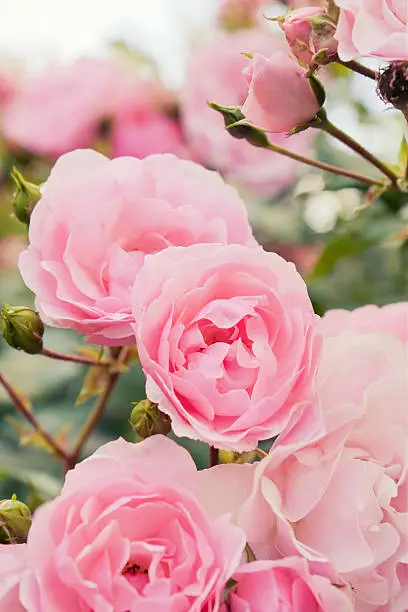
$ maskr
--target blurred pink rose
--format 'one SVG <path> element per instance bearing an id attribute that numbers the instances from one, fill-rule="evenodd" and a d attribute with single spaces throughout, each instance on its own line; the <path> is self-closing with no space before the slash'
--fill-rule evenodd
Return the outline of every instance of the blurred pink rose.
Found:
<path id="1" fill-rule="evenodd" d="M 18 84 L 18 77 L 11 73 L 2 70 L 0 73 L 0 108 L 11 101 L 15 94 L 17 90 Z"/>
<path id="2" fill-rule="evenodd" d="M 335 309 L 327 311 L 321 320 L 321 330 L 323 334 L 328 337 L 336 336 L 342 331 L 346 330 L 355 331 L 359 333 L 390 333 L 399 337 L 402 341 L 408 345 L 408 302 L 397 302 L 381 307 L 370 305 L 364 306 L 351 311 L 339 309 Z"/>
<path id="3" fill-rule="evenodd" d="M 260 7 L 265 6 L 267 0 L 219 0 L 218 19 L 222 25 L 227 29 L 243 28 L 248 27 L 253 27 L 256 23 Z"/>
<path id="4" fill-rule="evenodd" d="M 188 452 L 164 436 L 154 436 L 140 443 L 134 444 L 119 440 L 104 445 L 67 475 L 61 495 L 43 506 L 35 513 L 27 544 L 30 572 L 23 579 L 19 595 L 24 607 L 31 612 L 104 612 L 112 611 L 147 612 L 217 612 L 225 583 L 238 566 L 245 543 L 244 535 L 225 515 L 212 519 L 202 509 L 194 493 L 197 483 L 197 470 Z"/>
<path id="5" fill-rule="evenodd" d="M 333 38 L 335 27 L 322 19 L 325 14 L 325 9 L 322 7 L 316 7 L 308 6 L 290 12 L 281 23 L 281 27 L 285 33 L 287 41 L 293 53 L 299 60 L 305 64 L 310 64 L 314 55 L 323 49 L 327 49 L 329 55 L 336 53 L 337 47 L 337 41 Z"/>
<path id="6" fill-rule="evenodd" d="M 58 160 L 42 190 L 43 195 L 33 211 L 29 231 L 30 246 L 20 255 L 19 266 L 25 282 L 36 295 L 36 305 L 46 323 L 59 327 L 71 328 L 89 336 L 89 342 L 107 345 L 118 345 L 134 341 L 130 295 L 135 278 L 143 264 L 146 253 L 154 253 L 172 245 L 189 245 L 202 242 L 257 244 L 252 236 L 244 204 L 232 187 L 224 183 L 220 176 L 188 161 L 183 161 L 171 155 L 150 156 L 142 160 L 130 157 L 111 160 L 92 150 L 78 150 L 62 157 Z"/>
<path id="7" fill-rule="evenodd" d="M 406 566 L 408 557 L 407 456 L 406 452 L 408 389 L 406 349 L 397 337 L 373 334 L 360 335 L 345 332 L 336 337 L 325 341 L 316 380 L 317 396 L 325 424 L 324 431 L 318 431 L 310 411 L 289 426 L 274 445 L 269 455 L 256 469 L 253 492 L 235 514 L 238 524 L 245 528 L 248 540 L 257 556 L 274 558 L 278 556 L 298 554 L 322 567 L 329 563 L 353 592 L 357 612 L 392 611 L 404 612 L 399 603 L 408 597 L 408 584 Z"/>
<path id="8" fill-rule="evenodd" d="M 245 71 L 248 79 L 249 87 L 248 95 L 242 107 L 242 111 L 246 118 L 258 127 L 274 133 L 286 133 L 293 129 L 297 126 L 312 120 L 318 111 L 320 106 L 307 78 L 305 69 L 283 52 L 277 51 L 268 58 L 256 53 Z"/>
<path id="9" fill-rule="evenodd" d="M 132 84 L 127 94 L 118 106 L 112 119 L 110 140 L 111 144 L 111 153 L 113 157 L 128 156 L 143 158 L 150 154 L 163 153 L 173 153 L 185 159 L 188 155 L 179 121 L 170 115 L 175 107 L 176 100 L 160 83 L 151 81 L 141 81 Z"/>
<path id="10" fill-rule="evenodd" d="M 19 598 L 19 586 L 26 569 L 26 544 L 14 544 L 0 545 L 0 608 L 1 612 L 24 612 L 25 608 L 22 605 Z"/>
<path id="11" fill-rule="evenodd" d="M 348 593 L 344 589 L 333 586 L 328 578 L 312 573 L 305 559 L 295 556 L 273 561 L 255 561 L 242 566 L 234 573 L 233 578 L 238 583 L 231 591 L 228 608 L 224 603 L 223 612 L 266 612 L 271 609 L 275 612 L 353 612 L 353 606 Z"/>
<path id="12" fill-rule="evenodd" d="M 111 113 L 121 95 L 126 78 L 117 63 L 93 58 L 81 58 L 71 65 L 53 67 L 38 75 L 28 78 L 4 110 L 1 122 L 1 129 L 4 136 L 8 141 L 33 153 L 55 158 L 62 154 L 77 148 L 90 146 L 97 137 L 97 129 L 100 122 Z"/>
<path id="13" fill-rule="evenodd" d="M 225 129 L 223 120 L 220 114 L 208 107 L 207 100 L 228 106 L 243 105 L 248 91 L 248 85 L 243 71 L 250 61 L 242 52 L 269 54 L 275 51 L 288 49 L 283 37 L 269 34 L 262 30 L 255 29 L 226 34 L 220 34 L 197 49 L 191 57 L 181 100 L 182 119 L 185 127 L 186 137 L 194 158 L 207 166 L 216 168 L 230 179 L 266 197 L 270 197 L 294 183 L 302 169 L 299 163 L 277 154 L 252 146 L 248 142 L 231 137 Z M 309 131 L 289 138 L 282 134 L 274 135 L 272 139 L 275 143 L 303 155 L 309 155 L 311 150 L 312 135 Z"/>
<path id="14" fill-rule="evenodd" d="M 346 62 L 359 57 L 375 57 L 386 61 L 401 60 L 408 60 L 408 10 L 406 0 L 336 0 L 337 5 L 341 8 L 336 35 L 338 42 L 338 52 L 341 59 Z"/>
<path id="15" fill-rule="evenodd" d="M 198 245 L 186 248 L 173 248 L 148 258 L 135 283 L 133 295 L 133 311 L 137 322 L 136 333 L 139 357 L 147 379 L 147 396 L 172 418 L 172 427 L 177 435 L 202 440 L 218 448 L 238 450 L 254 449 L 259 441 L 276 435 L 284 428 L 291 416 L 299 411 L 298 404 L 307 401 L 317 362 L 319 341 L 315 334 L 317 318 L 313 311 L 304 282 L 293 266 L 275 254 L 240 246 Z"/>

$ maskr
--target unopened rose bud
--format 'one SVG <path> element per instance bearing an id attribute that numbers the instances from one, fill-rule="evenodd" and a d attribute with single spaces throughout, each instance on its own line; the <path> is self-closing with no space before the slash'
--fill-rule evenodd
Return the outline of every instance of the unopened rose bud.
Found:
<path id="1" fill-rule="evenodd" d="M 44 331 L 44 327 L 39 315 L 36 311 L 24 306 L 13 307 L 5 304 L 0 311 L 0 329 L 3 336 L 7 343 L 12 347 L 18 350 L 22 350 L 31 354 L 36 354 L 41 352 L 43 348 L 42 338 Z"/>
<path id="2" fill-rule="evenodd" d="M 25 543 L 31 524 L 31 512 L 27 506 L 13 497 L 12 499 L 0 500 L 0 542 L 3 544 L 10 544 Z"/>
<path id="3" fill-rule="evenodd" d="M 228 130 L 229 134 L 235 138 L 247 140 L 251 145 L 268 148 L 269 140 L 263 131 L 253 126 L 246 123 L 246 119 L 242 112 L 240 107 L 225 107 L 209 101 L 209 105 L 212 109 L 221 113 L 224 119 L 225 126 Z"/>
<path id="4" fill-rule="evenodd" d="M 171 423 L 170 418 L 159 410 L 157 405 L 149 400 L 145 399 L 137 403 L 132 410 L 130 417 L 130 423 L 133 429 L 140 438 L 144 439 L 156 434 L 168 435 L 171 429 Z"/>
<path id="5" fill-rule="evenodd" d="M 402 111 L 408 120 L 408 62 L 398 61 L 392 63 L 378 74 L 377 85 L 378 94 L 384 102 L 392 104 L 396 108 Z"/>
<path id="6" fill-rule="evenodd" d="M 334 37 L 336 29 L 336 24 L 327 15 L 323 8 L 313 7 L 310 6 L 290 12 L 284 19 L 280 20 L 280 25 L 286 36 L 287 41 L 294 55 L 302 62 L 307 65 L 312 64 L 314 57 L 318 52 L 323 59 L 322 51 L 326 50 L 324 63 L 330 62 L 330 57 L 336 54 L 338 44 Z"/>
<path id="7" fill-rule="evenodd" d="M 318 100 L 306 75 L 306 71 L 298 63 L 283 52 L 278 51 L 268 58 L 258 54 L 253 57 L 251 64 L 244 72 L 247 76 L 249 87 L 248 96 L 242 108 L 242 112 L 249 121 L 259 128 L 274 133 L 287 133 L 295 129 L 299 126 L 304 126 L 313 120 L 321 107 L 322 99 Z"/>
<path id="8" fill-rule="evenodd" d="M 23 223 L 28 225 L 32 211 L 41 197 L 41 194 L 39 186 L 26 180 L 18 170 L 14 167 L 11 173 L 11 177 L 16 185 L 16 189 L 13 196 L 13 208 L 16 218 Z"/>

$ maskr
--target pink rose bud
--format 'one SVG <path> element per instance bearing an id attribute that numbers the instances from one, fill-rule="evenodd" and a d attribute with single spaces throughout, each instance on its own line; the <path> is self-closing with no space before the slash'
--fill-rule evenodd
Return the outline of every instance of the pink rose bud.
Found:
<path id="1" fill-rule="evenodd" d="M 294 55 L 302 62 L 307 65 L 312 63 L 313 57 L 319 52 L 325 50 L 328 57 L 335 54 L 337 49 L 337 42 L 334 38 L 336 26 L 326 14 L 323 8 L 308 6 L 289 13 L 281 23 L 281 27 L 285 33 L 287 41 Z"/>
<path id="2" fill-rule="evenodd" d="M 242 111 L 246 118 L 257 126 L 269 132 L 278 133 L 288 132 L 293 129 L 312 120 L 321 106 L 306 76 L 306 70 L 282 52 L 278 50 L 269 59 L 256 53 L 248 69 L 244 70 L 249 82 L 249 93 L 243 106 Z"/>

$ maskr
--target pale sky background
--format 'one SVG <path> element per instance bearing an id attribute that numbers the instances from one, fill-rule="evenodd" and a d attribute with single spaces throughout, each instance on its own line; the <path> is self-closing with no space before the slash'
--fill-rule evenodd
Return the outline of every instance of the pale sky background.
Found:
<path id="1" fill-rule="evenodd" d="M 102 53 L 109 39 L 121 39 L 152 54 L 165 69 L 167 78 L 177 83 L 181 78 L 184 61 L 189 42 L 210 26 L 214 16 L 217 0 L 0 0 L 0 61 L 3 65 L 9 61 L 10 56 L 17 58 L 34 70 L 39 69 L 49 61 L 69 61 L 80 55 Z"/>

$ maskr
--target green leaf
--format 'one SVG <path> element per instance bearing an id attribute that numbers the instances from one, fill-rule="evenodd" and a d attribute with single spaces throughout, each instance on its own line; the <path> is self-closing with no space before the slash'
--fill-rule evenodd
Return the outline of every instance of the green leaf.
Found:
<path id="1" fill-rule="evenodd" d="M 400 147 L 398 157 L 399 166 L 402 171 L 405 172 L 408 162 L 408 143 L 405 137 L 406 136 L 403 136 Z"/>

